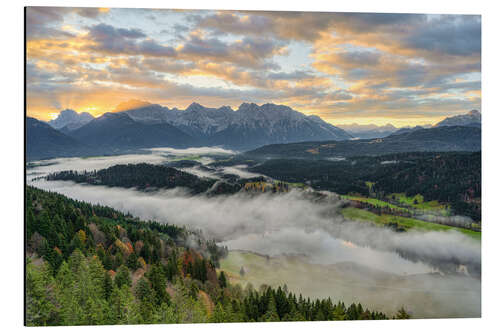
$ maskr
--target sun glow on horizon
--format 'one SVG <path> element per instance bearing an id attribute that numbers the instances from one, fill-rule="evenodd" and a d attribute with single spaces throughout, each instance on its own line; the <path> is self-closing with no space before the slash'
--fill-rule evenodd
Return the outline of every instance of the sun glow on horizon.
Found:
<path id="1" fill-rule="evenodd" d="M 361 125 L 371 125 L 382 126 L 390 124 L 398 128 L 431 125 L 437 123 L 448 116 L 424 117 L 403 118 L 401 117 L 344 117 L 340 114 L 338 115 L 326 116 L 320 112 L 308 111 L 292 108 L 306 115 L 315 115 L 320 117 L 326 122 L 335 126 L 350 125 L 354 124 Z M 80 114 L 86 112 L 97 118 L 108 112 L 117 112 L 124 111 L 126 106 L 130 106 L 130 108 L 144 106 L 148 104 L 157 104 L 171 108 L 185 109 L 191 102 L 181 105 L 167 105 L 160 102 L 156 103 L 132 99 L 118 103 L 114 106 L 99 106 L 95 103 L 89 104 L 85 106 L 81 106 L 76 108 L 68 107 L 61 109 L 71 109 Z M 44 121 L 56 119 L 60 112 L 53 109 L 40 112 L 32 112 L 28 111 L 28 115 Z M 230 105 L 233 110 L 237 110 L 240 104 Z M 201 103 L 205 107 L 220 107 L 224 105 L 205 105 Z M 109 102 L 105 105 L 111 105 Z M 258 103 L 260 105 L 266 103 Z M 466 113 L 467 111 L 461 112 Z"/>

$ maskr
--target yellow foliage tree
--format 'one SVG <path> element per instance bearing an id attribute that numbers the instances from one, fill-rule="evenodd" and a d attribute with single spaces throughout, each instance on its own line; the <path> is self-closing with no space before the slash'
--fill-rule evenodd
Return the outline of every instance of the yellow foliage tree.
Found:
<path id="1" fill-rule="evenodd" d="M 86 240 L 86 235 L 85 231 L 81 230 L 80 229 L 77 233 L 77 237 L 78 237 L 81 243 L 81 244 L 85 244 Z"/>

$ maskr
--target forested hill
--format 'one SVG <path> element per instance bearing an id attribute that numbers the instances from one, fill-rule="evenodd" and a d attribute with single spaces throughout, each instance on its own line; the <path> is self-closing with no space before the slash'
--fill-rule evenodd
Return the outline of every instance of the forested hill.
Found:
<path id="1" fill-rule="evenodd" d="M 86 183 L 94 185 L 99 185 L 114 186 L 128 188 L 134 187 L 142 190 L 150 188 L 167 189 L 178 187 L 184 187 L 189 189 L 194 193 L 200 193 L 205 192 L 214 185 L 216 179 L 209 179 L 201 178 L 174 168 L 158 165 L 142 163 L 138 164 L 117 165 L 96 171 L 86 171 L 82 172 L 70 171 L 64 171 L 48 175 L 47 180 L 70 180 L 79 183 Z"/>
<path id="2" fill-rule="evenodd" d="M 379 198 L 389 197 L 395 193 L 404 193 L 408 196 L 422 195 L 426 201 L 436 200 L 450 206 L 455 214 L 468 216 L 477 221 L 481 221 L 481 152 L 447 152 L 443 153 L 415 152 L 373 156 L 349 157 L 344 159 L 334 160 L 276 159 L 264 160 L 248 169 L 252 172 L 260 173 L 278 180 L 294 183 L 306 183 L 317 190 L 327 190 L 341 194 L 359 194 L 365 196 L 375 196 Z"/>
<path id="3" fill-rule="evenodd" d="M 41 190 L 28 186 L 26 190 L 26 298 L 25 321 L 28 326 L 168 323 L 319 320 L 387 319 L 386 315 L 363 308 L 360 304 L 347 306 L 340 302 L 335 303 L 330 299 L 312 301 L 288 292 L 286 288 L 261 287 L 257 292 L 249 285 L 244 291 L 241 286 L 230 284 L 224 272 L 217 273 L 218 259 L 228 251 L 183 228 L 135 219 L 110 208 L 73 200 L 61 195 Z M 402 308 L 394 318 L 409 318 L 408 314 Z"/>
<path id="4" fill-rule="evenodd" d="M 325 141 L 267 145 L 245 153 L 248 158 L 292 158 L 323 159 L 335 157 L 344 157 L 369 155 L 374 156 L 394 153 L 411 152 L 436 152 L 459 151 L 481 151 L 481 128 L 461 126 L 447 126 L 441 127 L 417 130 L 397 135 L 394 134 L 384 138 L 341 141 Z"/>

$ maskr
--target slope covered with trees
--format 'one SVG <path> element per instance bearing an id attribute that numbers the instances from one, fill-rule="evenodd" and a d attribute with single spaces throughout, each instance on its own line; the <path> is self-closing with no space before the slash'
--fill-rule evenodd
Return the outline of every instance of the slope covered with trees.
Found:
<path id="1" fill-rule="evenodd" d="M 255 291 L 249 284 L 244 290 L 240 285 L 231 285 L 223 271 L 217 272 L 219 260 L 228 251 L 196 233 L 172 225 L 141 221 L 110 208 L 73 200 L 61 195 L 41 190 L 28 186 L 26 190 L 26 302 L 26 324 L 30 326 L 162 323 L 321 320 L 388 319 L 385 314 L 368 310 L 359 304 L 346 305 L 341 302 L 334 302 L 330 299 L 312 300 L 294 294 L 281 287 L 275 288 L 264 286 Z M 408 314 L 402 308 L 393 318 L 409 318 Z"/>
<path id="2" fill-rule="evenodd" d="M 360 156 L 364 155 L 371 156 L 408 152 L 434 152 L 457 151 L 481 151 L 481 129 L 476 127 L 458 126 L 444 126 L 395 134 L 382 138 L 339 141 L 327 141 L 305 142 L 267 145 L 245 153 L 248 158 L 289 158 L 322 159 L 336 157 Z"/>
<path id="3" fill-rule="evenodd" d="M 472 153 L 462 152 L 428 153 L 414 152 L 374 156 L 351 157 L 335 161 L 331 160 L 277 159 L 264 160 L 249 168 L 250 171 L 263 174 L 279 180 L 294 183 L 308 183 L 314 188 L 320 190 L 327 190 L 341 194 L 358 194 L 366 197 L 373 196 L 382 199 L 393 193 L 404 193 L 408 196 L 422 195 L 426 201 L 436 200 L 450 206 L 455 214 L 469 216 L 476 221 L 481 220 L 481 152 Z M 241 163 L 240 160 L 233 163 Z"/>
<path id="4" fill-rule="evenodd" d="M 90 171 L 79 172 L 73 171 L 64 171 L 47 176 L 47 180 L 61 180 L 65 181 L 70 180 L 79 183 L 86 183 L 94 185 L 101 185 L 114 186 L 128 188 L 135 187 L 139 189 L 156 188 L 168 189 L 176 187 L 184 187 L 189 189 L 194 193 L 199 193 L 207 191 L 217 180 L 201 178 L 174 168 L 158 165 L 141 163 L 139 164 L 115 165 L 105 169 Z"/>

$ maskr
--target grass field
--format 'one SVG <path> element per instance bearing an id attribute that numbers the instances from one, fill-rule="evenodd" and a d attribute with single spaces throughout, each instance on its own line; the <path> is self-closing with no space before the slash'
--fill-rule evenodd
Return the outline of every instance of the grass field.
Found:
<path id="1" fill-rule="evenodd" d="M 393 193 L 387 197 L 392 198 L 393 197 L 402 204 L 410 206 L 416 209 L 427 210 L 434 210 L 447 211 L 447 207 L 435 200 L 433 201 L 424 201 L 424 197 L 422 195 L 418 194 L 414 196 L 409 197 L 402 193 Z"/>
<path id="2" fill-rule="evenodd" d="M 373 198 L 369 198 L 358 196 L 346 195 L 342 195 L 341 198 L 344 199 L 355 201 L 364 202 L 368 203 L 374 206 L 383 207 L 388 207 L 395 210 L 404 211 L 406 212 L 410 211 L 406 208 L 402 207 L 377 199 Z"/>
<path id="3" fill-rule="evenodd" d="M 374 223 L 378 225 L 385 225 L 391 223 L 397 223 L 398 225 L 406 230 L 412 229 L 412 228 L 429 231 L 444 231 L 455 230 L 463 233 L 475 239 L 480 240 L 481 238 L 481 233 L 462 228 L 455 227 L 439 224 L 423 221 L 411 218 L 389 215 L 385 214 L 379 215 L 373 213 L 362 209 L 351 207 L 347 207 L 342 210 L 342 213 L 345 218 L 358 221 L 365 221 Z"/>
<path id="4" fill-rule="evenodd" d="M 274 184 L 283 183 L 285 183 L 289 185 L 289 187 L 300 188 L 304 188 L 307 186 L 303 183 L 299 182 L 286 182 L 282 181 L 274 180 Z"/>

